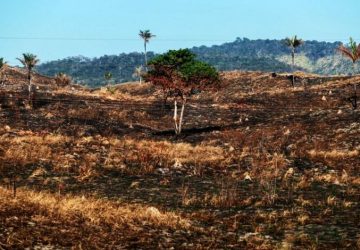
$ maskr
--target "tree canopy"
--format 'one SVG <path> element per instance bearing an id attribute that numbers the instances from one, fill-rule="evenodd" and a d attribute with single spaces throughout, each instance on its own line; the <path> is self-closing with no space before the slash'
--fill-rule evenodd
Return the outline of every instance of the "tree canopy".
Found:
<path id="1" fill-rule="evenodd" d="M 152 68 L 145 77 L 146 80 L 156 85 L 160 85 L 162 88 L 174 91 L 174 94 L 180 96 L 191 94 L 195 89 L 202 90 L 202 89 L 217 88 L 219 85 L 219 74 L 215 68 L 206 63 L 196 60 L 196 55 L 187 49 L 181 49 L 177 50 L 171 50 L 164 54 L 156 57 L 148 63 Z"/>

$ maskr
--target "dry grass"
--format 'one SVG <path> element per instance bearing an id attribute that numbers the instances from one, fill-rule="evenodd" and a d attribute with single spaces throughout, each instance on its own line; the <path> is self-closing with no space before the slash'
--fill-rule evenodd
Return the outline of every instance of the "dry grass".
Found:
<path id="1" fill-rule="evenodd" d="M 60 196 L 44 192 L 35 192 L 30 190 L 22 189 L 18 192 L 16 199 L 13 199 L 11 192 L 9 193 L 6 189 L 0 188 L 1 197 L 3 206 L 16 206 L 35 207 L 43 213 L 51 217 L 55 217 L 65 221 L 70 221 L 77 217 L 80 217 L 92 224 L 97 225 L 105 224 L 109 225 L 113 228 L 136 227 L 144 223 L 148 223 L 159 227 L 163 226 L 176 229 L 177 228 L 187 229 L 191 227 L 190 221 L 184 219 L 172 212 L 160 212 L 157 208 L 153 207 L 137 205 L 128 205 L 120 202 L 108 201 L 101 199 L 71 196 Z"/>
<path id="2" fill-rule="evenodd" d="M 294 90 L 285 74 L 273 78 L 269 73 L 253 72 L 232 72 L 223 75 L 225 88 L 216 93 L 203 93 L 192 99 L 185 111 L 185 134 L 176 138 L 168 132 L 172 127 L 171 108 L 163 109 L 158 91 L 148 85 L 130 84 L 91 91 L 75 87 L 59 88 L 52 95 L 58 102 L 46 102 L 31 110 L 23 107 L 6 106 L 0 115 L 0 155 L 2 184 L 10 185 L 8 173 L 16 171 L 19 188 L 16 200 L 9 191 L 0 188 L 0 248 L 31 248 L 48 246 L 81 249 L 132 249 L 137 248 L 232 249 L 330 249 L 334 248 L 355 249 L 357 244 L 359 207 L 358 196 L 360 185 L 359 171 L 358 112 L 353 111 L 345 99 L 355 78 L 342 81 L 333 79 L 323 83 L 315 76 L 296 74 L 302 79 L 315 81 L 305 88 L 298 83 Z"/>

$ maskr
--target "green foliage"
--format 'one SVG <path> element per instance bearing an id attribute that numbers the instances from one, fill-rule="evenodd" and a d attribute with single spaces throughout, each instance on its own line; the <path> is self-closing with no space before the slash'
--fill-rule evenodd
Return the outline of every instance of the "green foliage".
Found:
<path id="1" fill-rule="evenodd" d="M 146 43 L 148 43 L 149 42 L 151 38 L 155 37 L 156 36 L 149 31 L 151 30 L 140 30 L 139 35 L 144 41 Z"/>
<path id="2" fill-rule="evenodd" d="M 178 50 L 171 50 L 164 54 L 158 56 L 153 59 L 149 62 L 149 65 L 160 66 L 164 66 L 170 68 L 178 68 L 187 63 L 192 62 L 195 60 L 196 55 L 193 53 L 188 49 L 180 49 Z"/>
<path id="3" fill-rule="evenodd" d="M 337 49 L 342 55 L 347 57 L 347 58 L 351 59 L 354 65 L 354 69 L 355 68 L 355 64 L 360 58 L 360 44 L 358 45 L 350 36 L 350 41 L 348 47 L 345 47 L 345 46 L 341 44 Z"/>
<path id="4" fill-rule="evenodd" d="M 196 84 L 203 81 L 207 84 L 210 84 L 219 80 L 219 76 L 217 71 L 214 67 L 209 65 L 209 64 L 199 61 L 192 61 L 184 64 L 183 64 L 179 70 L 180 73 L 183 78 L 187 83 Z"/>
<path id="5" fill-rule="evenodd" d="M 110 72 L 106 72 L 104 75 L 105 80 L 110 81 L 112 78 L 112 73 Z"/>
<path id="6" fill-rule="evenodd" d="M 294 49 L 298 47 L 303 44 L 304 44 L 304 41 L 300 39 L 298 39 L 296 35 L 295 36 L 290 38 L 286 38 L 284 41 L 285 45 L 293 49 Z"/>
<path id="7" fill-rule="evenodd" d="M 160 85 L 164 89 L 176 91 L 177 95 L 186 95 L 191 93 L 196 89 L 204 89 L 215 86 L 219 81 L 219 76 L 217 70 L 213 67 L 206 63 L 196 60 L 196 55 L 187 49 L 180 49 L 178 50 L 171 50 L 164 54 L 158 56 L 152 60 L 149 64 L 152 68 L 145 77 L 147 81 L 151 82 L 156 85 Z"/>
<path id="8" fill-rule="evenodd" d="M 30 71 L 38 64 L 40 60 L 38 59 L 36 55 L 29 53 L 23 53 L 23 57 L 21 58 L 17 58 L 23 65 L 26 68 Z"/>

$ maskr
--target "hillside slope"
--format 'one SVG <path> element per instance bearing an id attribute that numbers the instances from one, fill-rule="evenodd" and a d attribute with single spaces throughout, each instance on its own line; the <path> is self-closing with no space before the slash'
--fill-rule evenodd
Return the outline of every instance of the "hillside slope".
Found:
<path id="1" fill-rule="evenodd" d="M 290 65 L 291 61 L 289 48 L 285 47 L 281 40 L 250 40 L 245 38 L 241 39 L 239 38 L 232 42 L 226 43 L 209 47 L 204 46 L 191 48 L 195 54 L 197 54 L 199 59 L 209 63 L 220 70 L 256 70 L 268 72 L 288 72 L 292 69 Z M 143 64 L 144 59 L 142 53 L 132 53 L 126 54 L 124 53 L 119 55 L 104 56 L 97 58 L 73 57 L 41 64 L 36 69 L 41 73 L 50 76 L 63 72 L 72 76 L 77 82 L 91 86 L 99 86 L 105 84 L 104 73 L 110 71 L 114 77 L 114 82 L 123 82 L 136 80 L 132 77 L 135 67 Z M 351 63 L 336 53 L 336 49 L 340 43 L 336 42 L 332 43 L 326 42 L 310 41 L 306 41 L 304 45 L 299 48 L 296 58 L 297 69 L 311 73 L 324 74 L 347 74 L 351 73 Z M 153 57 L 155 53 L 149 53 L 149 58 Z"/>

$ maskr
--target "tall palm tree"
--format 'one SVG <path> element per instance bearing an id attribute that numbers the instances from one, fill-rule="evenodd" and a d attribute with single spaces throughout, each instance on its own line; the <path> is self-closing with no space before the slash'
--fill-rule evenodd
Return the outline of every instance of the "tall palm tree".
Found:
<path id="1" fill-rule="evenodd" d="M 295 60 L 295 51 L 297 47 L 301 46 L 304 42 L 302 39 L 297 38 L 296 34 L 294 37 L 288 38 L 290 37 L 285 38 L 284 43 L 285 41 L 285 45 L 291 49 L 292 65 L 292 71 L 294 74 Z M 292 78 L 292 85 L 294 88 L 295 79 L 293 73 Z"/>
<path id="2" fill-rule="evenodd" d="M 346 47 L 342 44 L 340 44 L 340 45 L 337 49 L 340 53 L 348 58 L 352 61 L 353 65 L 353 73 L 355 76 L 356 70 L 356 63 L 360 58 L 360 44 L 358 45 L 350 36 L 350 40 L 349 45 L 350 46 Z M 355 110 L 357 107 L 357 85 L 355 81 L 354 83 L 354 101 L 353 106 Z"/>
<path id="3" fill-rule="evenodd" d="M 28 76 L 27 74 L 28 79 L 28 83 L 29 99 L 29 103 L 31 99 L 31 93 L 32 85 L 31 81 L 32 77 L 32 72 L 34 67 L 38 64 L 40 60 L 38 59 L 36 55 L 29 53 L 23 53 L 23 57 L 21 58 L 17 58 L 17 60 L 19 60 L 27 70 Z"/>
<path id="4" fill-rule="evenodd" d="M 142 66 L 139 66 L 135 68 L 133 75 L 133 77 L 138 78 L 139 78 L 139 82 L 141 85 L 142 81 L 142 77 L 144 73 L 143 68 Z"/>
<path id="5" fill-rule="evenodd" d="M 142 38 L 144 42 L 144 53 L 145 61 L 145 65 L 144 65 L 147 72 L 147 44 L 150 40 L 151 38 L 156 37 L 155 35 L 150 32 L 150 30 L 140 30 L 139 34 L 140 38 Z"/>

